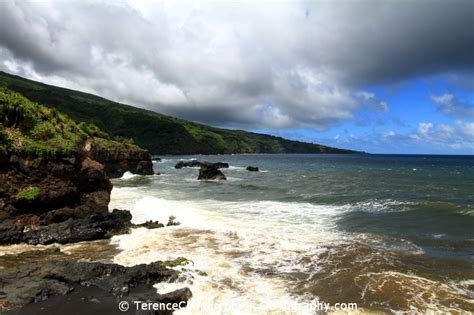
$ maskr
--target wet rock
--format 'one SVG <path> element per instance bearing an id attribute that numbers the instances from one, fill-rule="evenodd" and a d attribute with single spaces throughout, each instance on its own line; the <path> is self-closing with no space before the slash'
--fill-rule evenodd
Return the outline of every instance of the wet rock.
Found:
<path id="1" fill-rule="evenodd" d="M 245 169 L 248 171 L 253 172 L 259 172 L 259 168 L 258 167 L 249 166 Z"/>
<path id="2" fill-rule="evenodd" d="M 157 222 L 159 221 L 154 221 L 150 220 L 140 224 L 132 224 L 132 226 L 130 227 L 136 228 L 143 227 L 149 229 L 161 228 L 164 227 L 164 224 Z"/>
<path id="3" fill-rule="evenodd" d="M 176 226 L 182 224 L 179 222 L 175 221 L 176 219 L 176 217 L 172 215 L 168 217 L 170 218 L 169 219 L 167 225 L 168 226 Z"/>
<path id="4" fill-rule="evenodd" d="M 196 160 L 192 160 L 190 161 L 180 161 L 175 165 L 175 169 L 181 169 L 187 167 L 200 167 L 200 162 Z"/>
<path id="5" fill-rule="evenodd" d="M 193 160 L 189 160 L 191 161 L 179 161 L 175 166 L 176 169 L 186 168 L 193 167 L 201 167 L 206 166 L 213 167 L 218 169 L 223 168 L 229 168 L 229 164 L 224 162 L 219 162 L 215 163 L 203 161 Z"/>
<path id="6" fill-rule="evenodd" d="M 198 180 L 226 180 L 226 178 L 224 174 L 216 167 L 212 165 L 204 165 L 199 169 L 199 173 Z"/>
<path id="7" fill-rule="evenodd" d="M 74 262 L 63 260 L 48 261 L 28 263 L 15 268 L 0 269 L 1 289 L 0 301 L 3 308 L 9 310 L 4 314 L 46 314 L 55 313 L 60 309 L 62 313 L 75 314 L 79 311 L 83 313 L 89 313 L 98 307 L 107 314 L 118 313 L 118 301 L 128 301 L 132 307 L 134 301 L 138 301 L 158 303 L 180 303 L 183 307 L 192 296 L 191 292 L 187 287 L 163 295 L 157 294 L 153 284 L 165 281 L 176 281 L 179 272 L 168 268 L 166 262 L 157 262 L 127 267 L 115 264 L 106 264 L 95 262 Z M 151 312 L 150 314 L 165 314 L 171 312 Z"/>

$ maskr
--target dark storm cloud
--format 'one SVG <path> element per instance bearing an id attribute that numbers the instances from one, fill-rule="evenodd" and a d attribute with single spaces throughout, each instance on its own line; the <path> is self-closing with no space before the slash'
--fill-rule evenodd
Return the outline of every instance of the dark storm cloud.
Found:
<path id="1" fill-rule="evenodd" d="M 325 48 L 322 53 L 315 53 L 321 42 L 312 41 L 313 45 L 303 47 L 309 63 L 321 62 L 334 65 L 336 69 L 342 69 L 341 76 L 348 82 L 356 86 L 395 82 L 416 76 L 425 75 L 447 71 L 474 71 L 474 0 L 462 0 L 444 1 L 440 0 L 426 1 L 387 1 L 367 0 L 365 1 L 339 1 L 335 10 L 321 10 L 318 3 L 314 4 L 316 12 L 321 12 L 317 19 L 327 26 L 328 39 L 324 40 Z M 323 37 L 318 30 L 314 30 L 314 39 Z M 330 7 L 336 7 L 334 3 L 325 3 Z"/>
<path id="2" fill-rule="evenodd" d="M 409 1 L 314 1 L 308 2 L 248 3 L 120 1 L 66 1 L 34 2 L 9 0 L 0 2 L 0 68 L 49 82 L 100 94 L 109 98 L 192 120 L 224 126 L 271 128 L 311 127 L 321 129 L 342 120 L 350 119 L 356 110 L 388 111 L 389 104 L 364 88 L 370 85 L 402 81 L 423 75 L 449 75 L 467 77 L 472 76 L 474 60 L 473 1 L 462 0 L 446 1 L 433 0 Z"/>

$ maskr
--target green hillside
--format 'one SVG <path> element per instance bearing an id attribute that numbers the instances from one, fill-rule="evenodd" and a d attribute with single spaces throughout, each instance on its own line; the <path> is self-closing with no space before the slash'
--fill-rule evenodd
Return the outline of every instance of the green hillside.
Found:
<path id="1" fill-rule="evenodd" d="M 5 86 L 22 94 L 32 101 L 54 108 L 70 117 L 76 121 L 95 125 L 112 136 L 132 139 L 138 145 L 149 150 L 153 154 L 212 154 L 235 153 L 353 153 L 354 151 L 333 148 L 321 145 L 287 140 L 283 138 L 237 130 L 221 129 L 207 126 L 114 102 L 94 95 L 48 85 L 5 73 L 0 71 L 0 86 Z"/>
<path id="2" fill-rule="evenodd" d="M 119 139 L 112 139 L 105 133 L 100 130 L 94 125 L 82 122 L 77 123 L 55 109 L 46 107 L 31 101 L 20 94 L 10 90 L 6 87 L 0 86 L 0 154 L 8 154 L 12 152 L 34 154 L 38 156 L 53 156 L 67 154 L 71 152 L 87 139 L 90 139 L 98 145 L 105 147 L 124 148 L 137 147 L 128 141 Z"/>

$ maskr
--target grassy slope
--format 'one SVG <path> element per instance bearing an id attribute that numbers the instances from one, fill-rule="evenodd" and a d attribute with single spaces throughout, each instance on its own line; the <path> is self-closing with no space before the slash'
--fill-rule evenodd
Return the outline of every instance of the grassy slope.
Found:
<path id="1" fill-rule="evenodd" d="M 31 101 L 20 94 L 13 91 L 7 88 L 0 86 L 0 154 L 8 154 L 13 152 L 33 154 L 41 156 L 53 156 L 66 154 L 74 150 L 78 145 L 87 139 L 92 139 L 101 146 L 127 148 L 136 146 L 128 141 L 119 139 L 112 139 L 105 133 L 100 130 L 94 125 L 86 123 L 77 123 L 55 109 L 40 105 Z"/>
<path id="2" fill-rule="evenodd" d="M 353 153 L 353 151 L 338 149 L 320 145 L 288 140 L 282 138 L 236 130 L 221 129 L 203 125 L 114 102 L 94 95 L 48 85 L 5 73 L 0 71 L 0 84 L 21 93 L 32 100 L 57 109 L 79 122 L 85 122 L 94 124 L 111 135 L 126 138 L 131 138 L 138 145 L 149 150 L 154 154 L 207 154 L 230 153 Z"/>

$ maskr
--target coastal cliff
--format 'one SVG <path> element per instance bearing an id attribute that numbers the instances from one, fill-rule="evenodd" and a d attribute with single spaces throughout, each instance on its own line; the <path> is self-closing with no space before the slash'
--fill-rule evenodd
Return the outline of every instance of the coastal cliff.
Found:
<path id="1" fill-rule="evenodd" d="M 0 162 L 0 244 L 10 244 L 22 242 L 33 244 L 47 244 L 57 242 L 63 243 L 104 238 L 107 234 L 108 227 L 118 229 L 127 226 L 131 217 L 128 212 L 124 212 L 121 216 L 117 213 L 109 213 L 108 207 L 112 185 L 104 170 L 104 166 L 86 156 L 76 153 L 62 157 L 48 158 L 11 154 L 9 158 Z"/>
<path id="2" fill-rule="evenodd" d="M 21 95 L 1 87 L 0 95 L 0 244 L 9 244 L 23 242 L 33 244 L 64 243 L 103 238 L 110 235 L 110 230 L 119 230 L 130 224 L 130 214 L 126 211 L 109 213 L 108 208 L 112 186 L 109 178 L 122 176 L 125 171 L 141 174 L 153 174 L 151 158 L 148 152 L 125 140 L 112 138 L 92 125 L 78 124 L 57 111 L 32 102 Z"/>
<path id="3" fill-rule="evenodd" d="M 126 147 L 116 146 L 108 147 L 96 142 L 90 141 L 85 146 L 90 158 L 104 165 L 104 170 L 109 178 L 117 178 L 123 176 L 124 173 L 128 171 L 134 174 L 145 175 L 154 175 L 153 167 L 153 163 L 150 155 L 148 151 L 136 146 L 132 147 Z"/>

